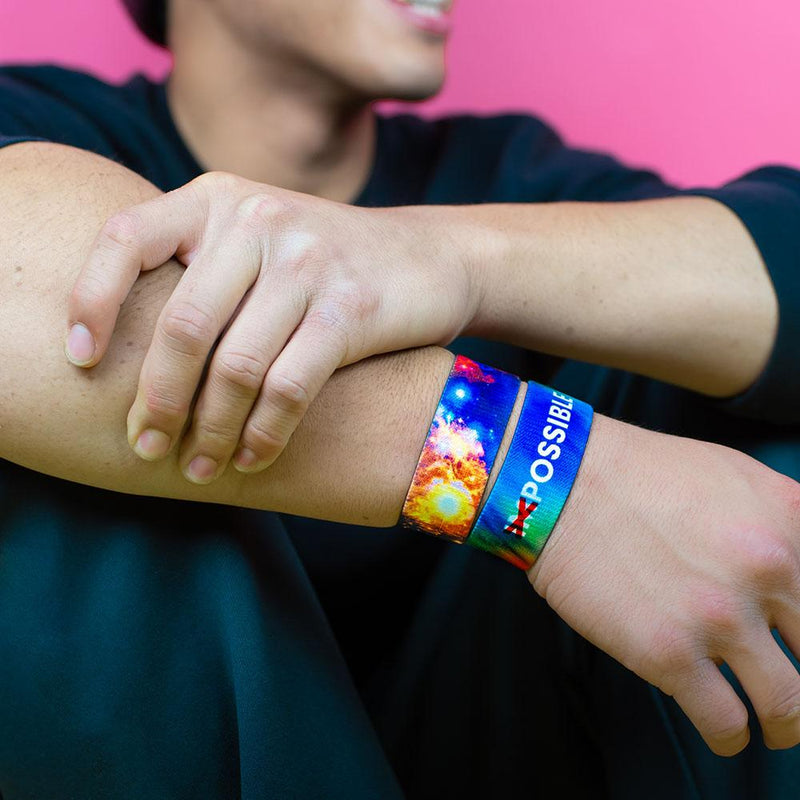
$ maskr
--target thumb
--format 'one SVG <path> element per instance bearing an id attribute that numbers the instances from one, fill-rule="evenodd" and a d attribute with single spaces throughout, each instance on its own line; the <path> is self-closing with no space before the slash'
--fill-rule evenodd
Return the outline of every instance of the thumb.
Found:
<path id="1" fill-rule="evenodd" d="M 205 227 L 206 214 L 202 203 L 191 186 L 185 187 L 121 211 L 108 219 L 98 235 L 71 291 L 68 302 L 68 328 L 65 346 L 66 357 L 76 366 L 91 367 L 99 363 L 107 350 L 121 306 L 141 272 L 157 268 L 177 254 L 183 256 L 197 248 Z"/>

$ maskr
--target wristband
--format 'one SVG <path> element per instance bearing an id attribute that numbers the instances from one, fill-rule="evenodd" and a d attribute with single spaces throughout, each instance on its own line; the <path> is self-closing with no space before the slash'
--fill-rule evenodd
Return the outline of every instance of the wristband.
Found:
<path id="1" fill-rule="evenodd" d="M 589 435 L 593 413 L 589 405 L 552 389 L 529 381 L 522 412 L 505 461 L 475 525 L 467 540 L 468 544 L 492 553 L 527 571 L 535 563 L 557 521 L 569 494 L 578 471 Z"/>
<path id="2" fill-rule="evenodd" d="M 460 543 L 466 540 L 473 523 L 519 390 L 520 381 L 516 376 L 475 362 L 463 356 L 457 356 L 443 391 L 403 507 L 402 516 L 404 525 Z"/>

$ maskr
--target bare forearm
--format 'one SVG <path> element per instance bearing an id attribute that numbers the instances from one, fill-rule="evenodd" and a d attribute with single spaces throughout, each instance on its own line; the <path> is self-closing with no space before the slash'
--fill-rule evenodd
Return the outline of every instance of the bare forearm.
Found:
<path id="1" fill-rule="evenodd" d="M 102 223 L 114 212 L 158 194 L 150 184 L 117 166 L 87 154 L 39 145 L 20 145 L 0 154 L 0 275 L 2 363 L 0 370 L 0 456 L 52 475 L 119 491 L 264 508 L 357 523 L 388 526 L 396 520 L 453 357 L 436 347 L 369 359 L 338 371 L 317 397 L 277 462 L 260 474 L 247 476 L 230 469 L 210 485 L 198 486 L 185 481 L 174 454 L 157 463 L 140 462 L 127 443 L 125 420 L 156 320 L 182 271 L 171 262 L 138 279 L 124 304 L 106 357 L 88 372 L 68 365 L 60 345 L 64 335 L 66 295 Z M 789 642 L 797 621 L 797 510 L 800 504 L 797 485 L 742 455 L 716 446 L 645 431 L 597 416 L 574 486 L 543 555 L 528 573 L 535 588 L 570 625 L 679 702 L 717 753 L 734 754 L 747 743 L 747 710 L 714 665 L 723 660 L 733 669 L 761 718 L 766 741 L 779 748 L 800 742 L 800 680 L 769 634 L 772 626 Z M 519 398 L 494 469 L 498 471 L 519 411 Z M 506 330 L 498 323 L 484 323 L 496 334 Z M 784 686 L 777 695 L 763 687 Z"/>
<path id="2" fill-rule="evenodd" d="M 468 264 L 481 300 L 468 334 L 505 341 L 559 355 L 622 368 L 716 396 L 729 396 L 745 389 L 758 377 L 771 351 L 777 323 L 777 304 L 772 285 L 757 248 L 740 220 L 722 204 L 707 198 L 686 197 L 628 203 L 575 203 L 477 206 L 435 210 Z"/>
<path id="3" fill-rule="evenodd" d="M 136 391 L 138 374 L 159 313 L 183 270 L 173 263 L 141 278 L 123 308 L 110 355 L 91 372 L 69 366 L 62 351 L 67 293 L 103 220 L 119 209 L 157 194 L 156 189 L 134 174 L 93 155 L 45 145 L 19 145 L 0 153 L 0 173 L 4 211 L 0 218 L 0 336 L 4 344 L 0 372 L 0 456 L 45 473 L 118 491 L 235 504 L 373 525 L 389 525 L 396 520 L 452 358 L 446 351 L 435 348 L 372 359 L 340 371 L 322 392 L 278 462 L 262 476 L 245 476 L 230 468 L 213 486 L 197 487 L 184 480 L 174 456 L 158 464 L 143 463 L 129 450 L 124 421 Z"/>

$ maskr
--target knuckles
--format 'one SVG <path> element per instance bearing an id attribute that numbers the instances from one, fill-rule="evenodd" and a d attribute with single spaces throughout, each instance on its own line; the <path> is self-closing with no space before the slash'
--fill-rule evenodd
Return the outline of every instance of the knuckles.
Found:
<path id="1" fill-rule="evenodd" d="M 108 303 L 108 289 L 104 283 L 97 274 L 87 271 L 73 287 L 69 296 L 69 306 L 73 309 L 93 309 L 103 306 Z"/>
<path id="2" fill-rule="evenodd" d="M 731 539 L 728 554 L 729 563 L 738 574 L 738 579 L 757 590 L 760 594 L 780 592 L 796 588 L 800 582 L 800 557 L 786 536 L 771 526 L 740 530 Z"/>
<path id="3" fill-rule="evenodd" d="M 215 199 L 238 194 L 250 182 L 243 178 L 234 174 L 222 171 L 210 171 L 199 176 L 188 184 Z"/>
<path id="4" fill-rule="evenodd" d="M 102 228 L 100 234 L 101 241 L 104 245 L 127 250 L 134 249 L 141 242 L 144 231 L 141 217 L 132 209 L 126 209 L 115 214 L 107 219 Z"/>
<path id="5" fill-rule="evenodd" d="M 176 395 L 159 382 L 155 381 L 144 387 L 143 394 L 144 407 L 148 416 L 159 421 L 169 420 L 179 423 L 186 419 L 190 408 L 190 402 Z"/>
<path id="6" fill-rule="evenodd" d="M 782 691 L 773 688 L 773 696 L 767 704 L 767 708 L 759 712 L 759 717 L 762 722 L 768 725 L 785 726 L 800 723 L 800 686 L 797 685 L 797 681 L 793 681 L 791 686 L 784 687 Z"/>
<path id="7" fill-rule="evenodd" d="M 337 304 L 347 312 L 350 320 L 357 322 L 363 322 L 374 316 L 380 307 L 380 296 L 374 287 L 366 285 L 362 282 L 346 281 L 337 286 L 334 296 L 337 300 Z"/>
<path id="8" fill-rule="evenodd" d="M 682 680 L 694 667 L 699 660 L 693 632 L 675 621 L 666 621 L 660 625 L 636 663 L 632 665 L 635 672 L 658 686 L 668 694 L 674 694 L 676 682 Z"/>
<path id="9" fill-rule="evenodd" d="M 692 617 L 701 631 L 704 639 L 710 639 L 721 645 L 734 645 L 739 640 L 740 635 L 746 624 L 746 610 L 732 588 L 715 588 L 708 590 L 694 592 L 691 601 L 691 607 Z"/>
<path id="10" fill-rule="evenodd" d="M 320 300 L 311 306 L 306 315 L 304 323 L 315 329 L 334 344 L 347 350 L 350 343 L 362 331 L 363 325 L 375 318 L 380 308 L 380 297 L 374 289 L 353 281 L 335 281 L 320 291 Z"/>
<path id="11" fill-rule="evenodd" d="M 756 583 L 760 586 L 771 586 L 777 589 L 787 589 L 797 586 L 800 575 L 800 566 L 797 553 L 784 538 L 772 537 L 772 541 L 768 539 L 762 542 L 753 557 L 750 569 Z"/>
<path id="12" fill-rule="evenodd" d="M 288 224 L 282 227 L 281 235 L 272 251 L 271 260 L 275 269 L 284 274 L 303 291 L 306 296 L 314 296 L 338 270 L 337 256 L 333 245 L 324 241 L 322 235 L 316 230 L 300 226 L 291 229 Z"/>
<path id="13" fill-rule="evenodd" d="M 294 416 L 299 416 L 305 413 L 310 404 L 309 392 L 303 384 L 285 374 L 273 370 L 267 376 L 264 386 L 266 399 L 284 412 Z"/>
<path id="14" fill-rule="evenodd" d="M 221 443 L 232 446 L 238 439 L 240 430 L 235 421 L 228 421 L 221 419 L 210 419 L 202 418 L 199 422 L 193 423 L 193 437 L 197 443 L 197 448 L 206 452 L 210 443 Z"/>
<path id="15" fill-rule="evenodd" d="M 218 352 L 214 359 L 212 367 L 213 374 L 226 385 L 245 390 L 249 394 L 254 394 L 258 392 L 262 384 L 266 368 L 257 356 L 243 352 L 224 351 Z"/>
<path id="16" fill-rule="evenodd" d="M 303 324 L 309 326 L 320 335 L 337 339 L 347 339 L 348 330 L 353 320 L 348 306 L 340 305 L 334 302 L 330 302 L 310 309 L 306 315 Z"/>
<path id="17" fill-rule="evenodd" d="M 271 231 L 280 217 L 284 216 L 288 208 L 288 202 L 281 195 L 261 191 L 241 198 L 234 207 L 234 223 L 248 234 L 260 235 L 266 231 Z"/>
<path id="18" fill-rule="evenodd" d="M 261 420 L 250 420 L 242 438 L 242 443 L 254 452 L 263 460 L 270 460 L 282 450 L 286 443 L 286 440 L 276 436 L 274 432 L 266 428 Z"/>
<path id="19" fill-rule="evenodd" d="M 250 235 L 259 235 L 273 228 L 278 216 L 282 215 L 292 204 L 288 194 L 278 189 L 272 189 L 237 175 L 220 171 L 204 173 L 189 184 L 210 215 L 214 209 L 228 218 L 228 223 Z"/>
<path id="20" fill-rule="evenodd" d="M 171 306 L 167 311 L 161 325 L 161 330 L 169 347 L 183 355 L 199 357 L 207 354 L 209 346 L 217 337 L 220 328 L 214 308 L 196 300 L 182 299 Z"/>

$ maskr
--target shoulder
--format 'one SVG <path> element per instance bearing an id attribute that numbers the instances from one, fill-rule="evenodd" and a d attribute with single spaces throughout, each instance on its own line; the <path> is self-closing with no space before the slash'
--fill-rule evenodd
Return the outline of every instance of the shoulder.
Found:
<path id="1" fill-rule="evenodd" d="M 31 123 L 40 112 L 50 113 L 60 110 L 85 113 L 91 117 L 93 108 L 95 114 L 107 104 L 123 102 L 125 87 L 107 83 L 89 74 L 52 65 L 13 65 L 0 67 L 0 99 L 6 116 L 11 112 L 19 110 L 19 104 L 23 104 L 27 112 L 25 115 Z"/>
<path id="2" fill-rule="evenodd" d="M 56 95 L 62 93 L 66 94 L 79 92 L 88 86 L 110 88 L 111 85 L 87 73 L 50 64 L 20 65 L 0 65 L 0 84 L 4 90 L 12 88 L 22 89 L 26 88 L 36 91 L 50 92 Z"/>
<path id="3" fill-rule="evenodd" d="M 92 107 L 98 109 L 106 105 L 101 96 L 108 88 L 101 81 L 84 74 L 51 66 L 5 66 L 0 69 L 0 145 L 29 140 L 41 140 L 78 147 L 109 156 L 110 144 L 102 134 L 102 130 L 89 111 Z"/>
<path id="4" fill-rule="evenodd" d="M 0 67 L 0 145 L 27 140 L 42 140 L 76 147 L 116 161 L 156 182 L 170 183 L 169 176 L 161 176 L 153 157 L 167 148 L 163 121 L 159 115 L 159 93 L 163 87 L 137 75 L 124 84 L 112 84 L 87 73 L 49 65 Z M 170 164 L 177 159 L 166 159 Z"/>

